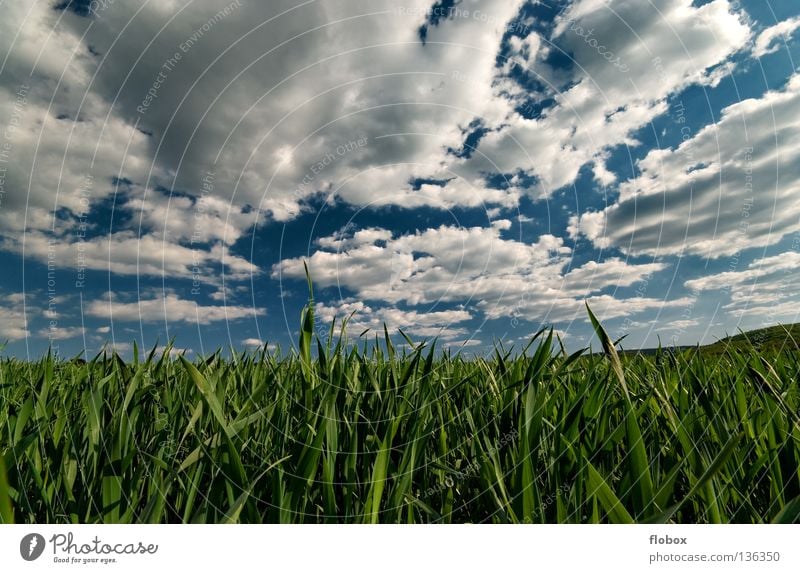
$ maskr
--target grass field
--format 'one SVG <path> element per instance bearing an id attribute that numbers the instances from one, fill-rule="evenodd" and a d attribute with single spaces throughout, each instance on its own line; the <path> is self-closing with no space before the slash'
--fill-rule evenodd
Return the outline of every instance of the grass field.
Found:
<path id="1" fill-rule="evenodd" d="M 219 353 L 194 362 L 153 352 L 126 363 L 116 355 L 100 355 L 87 363 L 43 358 L 34 364 L 6 357 L 0 367 L 0 518 L 4 522 L 76 523 L 187 522 L 373 523 L 466 522 L 527 523 L 580 522 L 797 522 L 800 517 L 800 354 L 794 346 L 759 348 L 738 344 L 717 355 L 694 352 L 659 352 L 652 356 L 620 356 L 592 315 L 606 353 L 565 355 L 550 331 L 539 332 L 524 353 L 496 352 L 493 356 L 469 359 L 436 350 L 432 343 L 396 349 L 388 339 L 354 345 L 315 339 L 313 313 L 305 311 L 297 353 L 282 357 L 265 351 L 222 358 Z"/>

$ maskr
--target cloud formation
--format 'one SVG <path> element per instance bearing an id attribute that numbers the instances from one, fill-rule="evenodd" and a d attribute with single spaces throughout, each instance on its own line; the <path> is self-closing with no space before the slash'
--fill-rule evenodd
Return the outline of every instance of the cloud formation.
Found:
<path id="1" fill-rule="evenodd" d="M 25 338 L 30 335 L 27 324 L 24 306 L 24 295 L 19 293 L 0 295 L 0 340 L 16 340 Z"/>
<path id="2" fill-rule="evenodd" d="M 272 268 L 272 277 L 280 280 L 304 278 L 306 263 L 316 286 L 340 288 L 340 297 L 346 302 L 355 297 L 346 308 L 360 311 L 365 308 L 363 301 L 378 301 L 389 304 L 432 305 L 457 302 L 477 306 L 487 318 L 514 317 L 543 322 L 571 320 L 585 313 L 582 302 L 587 299 L 596 305 L 600 314 L 609 318 L 624 316 L 663 306 L 677 306 L 688 303 L 686 298 L 668 302 L 649 298 L 619 299 L 601 292 L 630 286 L 666 268 L 666 263 L 630 263 L 614 257 L 600 264 L 592 261 L 576 268 L 568 269 L 572 252 L 560 238 L 545 234 L 531 245 L 503 237 L 502 233 L 510 229 L 511 221 L 498 219 L 488 228 L 443 226 L 398 236 L 386 229 L 371 228 L 318 239 L 319 249 L 307 258 L 285 259 Z M 407 315 L 395 317 L 400 323 L 407 323 Z M 414 316 L 418 324 L 424 324 L 419 316 Z M 433 307 L 427 311 L 436 316 Z M 437 322 L 449 324 L 450 319 Z"/>
<path id="3" fill-rule="evenodd" d="M 251 307 L 227 305 L 201 305 L 192 300 L 182 299 L 177 294 L 168 293 L 162 296 L 130 302 L 119 301 L 114 299 L 93 301 L 87 305 L 86 314 L 90 316 L 124 322 L 139 322 L 150 323 L 162 321 L 166 324 L 178 322 L 183 322 L 201 325 L 207 325 L 214 322 L 231 321 L 264 315 L 266 310 Z"/>
<path id="4" fill-rule="evenodd" d="M 797 228 L 800 217 L 800 203 L 796 200 L 800 190 L 800 75 L 794 75 L 782 89 L 770 91 L 759 97 L 738 102 L 723 109 L 719 121 L 704 128 L 674 149 L 653 149 L 639 163 L 640 176 L 621 184 L 617 201 L 604 210 L 573 217 L 571 228 L 573 235 L 583 234 L 599 247 L 615 247 L 627 253 L 657 255 L 691 254 L 712 258 L 732 255 L 744 249 L 772 245 Z"/>
<path id="5" fill-rule="evenodd" d="M 713 292 L 724 298 L 723 308 L 738 319 L 747 318 L 755 318 L 760 320 L 762 325 L 770 325 L 779 322 L 795 323 L 800 317 L 800 294 L 795 287 L 800 279 L 800 239 L 796 234 L 793 249 L 776 255 L 758 258 L 751 263 L 743 270 L 722 272 L 687 281 L 684 286 L 698 292 Z"/>

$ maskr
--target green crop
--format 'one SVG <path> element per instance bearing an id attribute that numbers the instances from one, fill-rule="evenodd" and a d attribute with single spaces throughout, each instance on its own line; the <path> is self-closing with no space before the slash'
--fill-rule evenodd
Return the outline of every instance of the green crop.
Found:
<path id="1" fill-rule="evenodd" d="M 800 357 L 795 349 L 736 348 L 709 357 L 701 352 L 660 350 L 651 356 L 621 355 L 590 311 L 604 353 L 582 351 L 567 355 L 550 329 L 540 331 L 523 351 L 515 353 L 499 348 L 490 356 L 467 358 L 427 343 L 394 345 L 387 331 L 376 341 L 349 341 L 345 332 L 321 339 L 315 335 L 313 304 L 303 312 L 298 352 L 215 353 L 192 362 L 154 351 L 125 363 L 118 355 L 102 353 L 88 362 L 59 360 L 49 354 L 34 364 L 7 357 L 0 366 L 0 521 L 31 523 L 237 522 L 258 523 L 464 523 L 797 522 L 800 517 Z"/>

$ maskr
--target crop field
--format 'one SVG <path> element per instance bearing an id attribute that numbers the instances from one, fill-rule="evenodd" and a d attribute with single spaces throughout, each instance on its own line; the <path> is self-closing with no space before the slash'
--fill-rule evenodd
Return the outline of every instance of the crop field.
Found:
<path id="1" fill-rule="evenodd" d="M 390 338 L 349 341 L 342 334 L 316 339 L 313 312 L 305 311 L 297 351 L 286 354 L 265 351 L 222 356 L 221 352 L 191 362 L 168 352 L 141 354 L 126 362 L 114 354 L 102 354 L 87 362 L 44 357 L 34 364 L 7 357 L 0 365 L 0 519 L 20 523 L 227 523 L 628 523 L 632 522 L 721 523 L 797 522 L 800 515 L 800 354 L 795 346 L 759 350 L 741 345 L 711 356 L 698 351 L 660 351 L 648 356 L 619 355 L 607 334 L 589 312 L 605 351 L 566 354 L 550 330 L 540 331 L 526 348 L 470 358 L 439 351 L 433 343 L 393 346 Z"/>

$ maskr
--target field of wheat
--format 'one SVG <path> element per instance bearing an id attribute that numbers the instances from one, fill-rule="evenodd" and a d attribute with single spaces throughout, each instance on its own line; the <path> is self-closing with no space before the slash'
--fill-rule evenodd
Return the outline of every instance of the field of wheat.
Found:
<path id="1" fill-rule="evenodd" d="M 800 517 L 800 355 L 794 347 L 769 352 L 739 348 L 708 356 L 699 351 L 660 351 L 651 356 L 618 355 L 612 341 L 590 313 L 604 351 L 565 353 L 551 330 L 540 331 L 523 350 L 496 350 L 492 356 L 468 358 L 435 348 L 435 343 L 394 345 L 389 335 L 351 340 L 338 327 L 322 339 L 316 338 L 312 305 L 304 313 L 297 351 L 215 354 L 192 361 L 156 350 L 125 361 L 115 354 L 102 354 L 87 362 L 46 357 L 34 363 L 5 357 L 0 366 L 0 521 L 23 523 L 629 523 L 633 522 L 720 523 L 797 522 Z"/>

